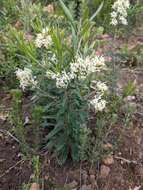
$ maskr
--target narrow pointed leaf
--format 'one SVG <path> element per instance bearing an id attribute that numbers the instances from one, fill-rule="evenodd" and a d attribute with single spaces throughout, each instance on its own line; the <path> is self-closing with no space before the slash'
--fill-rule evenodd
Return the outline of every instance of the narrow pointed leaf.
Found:
<path id="1" fill-rule="evenodd" d="M 104 1 L 103 1 L 98 8 L 95 13 L 91 16 L 90 21 L 93 21 L 94 19 L 98 14 L 101 10 L 104 4 Z"/>
<path id="2" fill-rule="evenodd" d="M 62 0 L 59 0 L 60 5 L 62 9 L 64 12 L 64 13 L 68 19 L 71 23 L 74 28 L 75 28 L 74 20 L 72 15 L 70 11 L 67 7 Z"/>

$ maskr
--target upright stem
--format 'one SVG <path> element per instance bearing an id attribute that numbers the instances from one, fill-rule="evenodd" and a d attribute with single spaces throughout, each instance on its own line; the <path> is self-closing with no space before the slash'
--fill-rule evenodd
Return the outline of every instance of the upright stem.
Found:
<path id="1" fill-rule="evenodd" d="M 81 0 L 75 0 L 75 19 L 78 20 L 79 20 L 81 12 L 81 2 L 82 4 Z"/>
<path id="2" fill-rule="evenodd" d="M 116 40 L 117 34 L 116 36 L 117 32 L 117 30 L 116 27 L 114 32 L 113 39 L 113 52 L 114 50 L 113 59 L 113 76 L 117 75 L 116 74 L 116 60 L 115 55 L 116 51 L 115 53 L 116 49 Z M 115 92 L 116 86 L 116 82 L 114 77 L 113 82 L 113 92 Z"/>

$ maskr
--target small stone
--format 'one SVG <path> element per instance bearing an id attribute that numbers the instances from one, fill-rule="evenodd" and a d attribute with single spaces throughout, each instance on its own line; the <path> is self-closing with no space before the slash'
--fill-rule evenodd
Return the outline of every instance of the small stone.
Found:
<path id="1" fill-rule="evenodd" d="M 92 189 L 94 189 L 97 183 L 96 184 L 96 180 L 95 175 L 90 175 L 90 180 L 92 187 Z"/>
<path id="2" fill-rule="evenodd" d="M 34 179 L 35 177 L 35 175 L 33 174 L 31 174 L 30 179 Z"/>
<path id="3" fill-rule="evenodd" d="M 95 183 L 95 175 L 90 175 L 90 181 L 92 184 Z"/>
<path id="4" fill-rule="evenodd" d="M 90 185 L 84 185 L 79 189 L 82 190 L 92 190 L 92 186 Z"/>
<path id="5" fill-rule="evenodd" d="M 67 188 L 72 189 L 76 188 L 77 184 L 78 185 L 77 181 L 74 180 L 74 181 L 70 183 L 65 185 L 66 187 Z"/>
<path id="6" fill-rule="evenodd" d="M 137 186 L 132 190 L 140 190 L 141 188 L 141 186 Z"/>
<path id="7" fill-rule="evenodd" d="M 109 175 L 110 171 L 110 168 L 108 166 L 102 165 L 100 171 L 100 176 L 101 178 L 105 178 Z"/>
<path id="8" fill-rule="evenodd" d="M 39 184 L 35 183 L 32 183 L 31 188 L 30 186 L 30 190 L 40 190 L 40 188 Z"/>
<path id="9" fill-rule="evenodd" d="M 135 96 L 126 96 L 128 97 L 124 98 L 125 102 L 130 101 L 131 101 L 135 100 Z"/>
<path id="10" fill-rule="evenodd" d="M 82 175 L 83 183 L 86 184 L 87 182 L 88 177 L 87 173 L 83 173 Z"/>
<path id="11" fill-rule="evenodd" d="M 4 159 L 0 159 L 0 163 L 4 162 L 6 160 Z"/>
<path id="12" fill-rule="evenodd" d="M 125 164 L 124 163 L 121 159 L 121 165 Z"/>
<path id="13" fill-rule="evenodd" d="M 25 39 L 30 42 L 33 40 L 33 35 L 32 35 L 28 33 L 26 34 L 25 35 Z M 25 116 L 27 117 L 29 116 Z M 28 119 L 29 119 L 30 118 L 28 118 Z M 25 120 L 26 120 L 26 119 L 25 118 Z"/>
<path id="14" fill-rule="evenodd" d="M 18 158 L 22 157 L 23 154 L 19 152 L 17 156 L 18 156 Z"/>
<path id="15" fill-rule="evenodd" d="M 7 120 L 9 116 L 9 112 L 3 111 L 5 112 L 0 112 L 0 121 L 1 119 L 3 124 L 6 120 Z"/>
<path id="16" fill-rule="evenodd" d="M 28 116 L 25 117 L 24 126 L 30 123 L 30 120 Z"/>
<path id="17" fill-rule="evenodd" d="M 23 24 L 19 21 L 18 20 L 15 24 L 15 28 L 19 29 L 22 25 Z"/>
<path id="18" fill-rule="evenodd" d="M 104 159 L 103 158 L 103 163 L 106 165 L 112 165 L 114 162 L 113 156 L 111 155 L 109 155 L 109 156 Z"/>
<path id="19" fill-rule="evenodd" d="M 46 180 L 50 179 L 48 178 L 50 177 L 46 175 L 44 178 Z"/>
<path id="20" fill-rule="evenodd" d="M 90 169 L 89 172 L 90 175 L 95 175 L 95 170 L 94 169 Z"/>

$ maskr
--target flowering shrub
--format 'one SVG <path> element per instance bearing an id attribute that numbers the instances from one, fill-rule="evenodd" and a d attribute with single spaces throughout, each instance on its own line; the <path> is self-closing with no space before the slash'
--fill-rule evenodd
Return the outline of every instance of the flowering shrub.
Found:
<path id="1" fill-rule="evenodd" d="M 30 63 L 23 69 L 17 69 L 16 74 L 17 77 L 20 82 L 20 87 L 24 90 L 31 88 L 34 94 L 33 99 L 37 105 L 43 106 L 43 126 L 49 129 L 49 134 L 45 137 L 46 147 L 53 152 L 54 152 L 60 163 L 66 162 L 65 161 L 70 154 L 73 160 L 77 160 L 81 159 L 80 154 L 81 141 L 83 133 L 86 140 L 85 135 L 89 135 L 89 133 L 85 134 L 89 117 L 89 111 L 92 110 L 96 113 L 99 112 L 103 112 L 108 104 L 107 97 L 108 99 L 109 89 L 107 86 L 108 82 L 105 78 L 107 74 L 108 68 L 105 62 L 104 56 L 98 55 L 94 51 L 94 44 L 88 42 L 95 36 L 90 35 L 93 25 L 92 19 L 88 18 L 82 19 L 82 25 L 80 31 L 78 28 L 78 23 L 76 24 L 69 11 L 62 1 L 60 1 L 65 14 L 69 20 L 67 24 L 70 24 L 68 28 L 64 30 L 63 29 L 46 27 L 41 30 L 42 32 L 37 34 L 33 40 L 38 55 L 36 61 Z M 72 30 L 72 35 L 70 35 L 70 43 L 69 40 L 69 31 Z"/>
<path id="2" fill-rule="evenodd" d="M 74 18 L 69 10 L 65 5 L 62 0 L 58 0 L 67 19 L 66 28 L 61 27 L 49 24 L 48 26 L 42 29 L 41 26 L 45 26 L 45 23 L 41 23 L 38 29 L 38 26 L 30 42 L 24 42 L 24 38 L 22 38 L 22 43 L 18 43 L 20 42 L 19 38 L 15 35 L 22 54 L 21 59 L 27 63 L 23 69 L 17 68 L 16 73 L 17 78 L 23 91 L 27 90 L 30 88 L 33 93 L 33 102 L 43 108 L 42 113 L 42 125 L 48 129 L 48 133 L 45 138 L 45 147 L 52 152 L 56 156 L 60 163 L 64 163 L 69 155 L 75 162 L 83 158 L 83 147 L 82 142 L 87 142 L 90 132 L 88 128 L 89 116 L 90 111 L 94 112 L 97 120 L 102 118 L 102 113 L 108 113 L 111 97 L 110 89 L 111 89 L 108 78 L 111 68 L 109 69 L 105 60 L 104 55 L 97 55 L 95 50 L 95 39 L 93 33 L 94 22 L 93 21 L 96 16 L 103 6 L 103 2 L 95 13 L 89 18 L 89 17 L 86 11 L 81 14 L 80 22 L 78 19 L 74 20 Z M 126 24 L 127 10 L 129 7 L 129 2 L 118 1 L 113 4 L 113 11 L 111 14 L 113 26 L 114 25 L 118 24 L 118 21 L 125 25 Z M 114 97 L 114 92 L 112 92 L 112 97 Z"/>
<path id="3" fill-rule="evenodd" d="M 105 67 L 104 58 L 102 57 L 95 56 L 91 58 L 91 57 L 87 56 L 89 57 L 85 57 L 84 59 L 80 57 L 77 57 L 75 62 L 74 63 L 70 63 L 69 68 L 70 66 L 70 70 L 67 73 L 65 70 L 60 73 L 56 73 L 56 74 L 52 72 L 47 71 L 47 77 L 48 77 L 55 80 L 57 88 L 67 88 L 69 83 L 73 80 L 78 78 L 79 79 L 84 79 L 89 75 L 98 71 L 105 69 Z"/>
<path id="4" fill-rule="evenodd" d="M 46 138 L 48 148 L 52 148 L 55 152 L 59 159 L 62 163 L 66 160 L 69 152 L 74 160 L 79 160 L 80 134 L 87 127 L 88 117 L 88 113 L 91 108 L 96 112 L 100 112 L 105 110 L 107 104 L 105 95 L 108 90 L 107 86 L 104 82 L 104 76 L 103 74 L 107 69 L 104 58 L 102 56 L 90 55 L 81 57 L 81 55 L 71 56 L 70 60 L 65 69 L 62 69 L 62 65 L 59 60 L 54 53 L 53 55 L 55 63 L 44 62 L 44 64 L 38 64 L 35 69 L 35 64 L 28 68 L 24 68 L 24 70 L 18 69 L 16 72 L 17 77 L 23 90 L 26 90 L 26 87 L 31 87 L 35 94 L 35 100 L 41 104 L 42 103 L 45 114 L 44 115 L 43 123 L 44 127 L 53 128 Z M 93 88 L 95 88 L 96 95 L 91 99 L 89 98 Z M 63 63 L 66 61 L 69 52 L 66 52 L 67 56 L 63 61 Z M 56 46 L 53 41 L 52 43 L 55 49 Z M 100 77 L 101 70 L 103 76 Z M 42 45 L 41 48 L 45 48 Z M 51 49 L 50 52 L 51 57 Z"/>

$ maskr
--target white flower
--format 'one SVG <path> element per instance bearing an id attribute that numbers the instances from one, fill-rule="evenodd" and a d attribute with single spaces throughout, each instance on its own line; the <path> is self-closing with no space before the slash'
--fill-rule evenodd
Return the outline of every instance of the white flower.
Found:
<path id="1" fill-rule="evenodd" d="M 77 78 L 81 80 L 85 79 L 87 76 L 93 73 L 98 72 L 104 69 L 106 69 L 105 61 L 103 57 L 101 56 L 88 56 L 84 58 L 80 57 L 77 57 L 75 62 L 71 63 L 70 64 L 70 68 L 69 72 L 64 71 L 60 73 L 55 74 L 57 73 L 50 72 L 48 71 L 46 75 L 49 78 L 56 80 L 56 86 L 59 88 L 67 88 L 68 84 L 74 79 Z M 105 89 L 105 86 L 104 87 Z"/>
<path id="2" fill-rule="evenodd" d="M 35 43 L 36 47 L 41 48 L 43 44 L 43 36 L 40 32 L 38 35 L 37 33 L 37 36 L 35 40 Z"/>
<path id="3" fill-rule="evenodd" d="M 42 31 L 42 33 L 37 34 L 37 36 L 35 40 L 35 43 L 36 47 L 41 48 L 42 47 L 49 48 L 49 46 L 51 46 L 53 42 L 51 37 L 48 33 L 49 31 L 48 27 L 44 28 Z"/>
<path id="4" fill-rule="evenodd" d="M 105 59 L 101 56 L 88 56 L 84 58 L 80 57 L 78 57 L 76 58 L 76 62 L 70 64 L 70 67 L 71 73 L 75 73 L 79 78 L 84 78 L 88 75 L 95 72 L 99 71 L 106 68 L 105 61 Z"/>
<path id="5" fill-rule="evenodd" d="M 102 56 L 97 56 L 92 59 L 94 59 L 94 63 L 95 65 L 98 69 L 96 70 L 100 69 L 103 70 L 101 69 L 106 69 L 105 60 L 106 59 Z"/>
<path id="6" fill-rule="evenodd" d="M 94 108 L 96 112 L 100 111 L 100 112 L 104 110 L 106 106 L 107 103 L 106 100 L 102 99 L 102 97 L 100 96 L 95 96 L 94 99 L 91 100 L 90 103 Z"/>
<path id="7" fill-rule="evenodd" d="M 36 81 L 34 76 L 33 78 L 32 71 L 30 69 L 26 68 L 23 69 L 25 70 L 19 69 L 18 68 L 16 72 L 15 72 L 18 79 L 19 79 L 20 83 L 20 86 L 24 91 L 26 87 L 31 86 L 33 87 L 31 88 L 35 88 L 37 85 L 37 81 Z"/>
<path id="8" fill-rule="evenodd" d="M 124 6 L 128 9 L 130 7 L 130 3 L 129 0 L 125 0 L 127 1 L 124 1 Z"/>
<path id="9" fill-rule="evenodd" d="M 104 83 L 100 81 L 99 80 L 96 84 L 96 86 L 99 91 L 104 92 L 108 91 L 108 86 Z"/>
<path id="10" fill-rule="evenodd" d="M 118 23 L 117 19 L 112 19 L 111 22 L 112 25 L 116 26 Z"/>
<path id="11" fill-rule="evenodd" d="M 53 54 L 50 59 L 52 62 L 56 62 L 57 60 L 56 56 L 57 55 Z"/>
<path id="12" fill-rule="evenodd" d="M 57 75 L 56 82 L 57 89 L 58 88 L 67 88 L 68 85 L 72 78 L 71 79 L 70 73 L 66 73 L 66 71 L 64 71 L 60 74 L 62 75 Z"/>
<path id="13" fill-rule="evenodd" d="M 46 74 L 47 77 L 52 79 L 56 79 L 56 77 L 55 73 L 51 71 L 47 71 Z M 54 76 L 55 76 L 55 77 L 54 78 Z"/>
<path id="14" fill-rule="evenodd" d="M 52 39 L 50 35 L 47 35 L 43 40 L 43 45 L 46 49 L 47 48 L 52 45 Z"/>
<path id="15" fill-rule="evenodd" d="M 111 14 L 112 19 L 113 18 L 116 18 L 117 16 L 117 12 L 113 11 Z"/>
<path id="16" fill-rule="evenodd" d="M 127 25 L 128 23 L 125 17 L 121 16 L 120 15 L 119 19 L 123 25 Z"/>
<path id="17" fill-rule="evenodd" d="M 67 72 L 65 70 L 61 73 L 57 73 L 57 74 L 53 72 L 49 71 L 46 72 L 46 76 L 51 79 L 56 80 L 56 84 L 57 88 L 67 88 L 67 87 L 71 80 L 75 78 L 75 77 L 73 73 Z"/>
<path id="18" fill-rule="evenodd" d="M 97 104 L 95 108 L 96 110 L 101 112 L 102 111 L 105 109 L 107 103 L 106 100 L 101 99 Z"/>
<path id="19" fill-rule="evenodd" d="M 44 34 L 49 32 L 49 28 L 47 27 L 42 29 L 42 33 Z"/>
<path id="20" fill-rule="evenodd" d="M 126 24 L 128 24 L 127 19 L 127 9 L 129 9 L 130 5 L 130 4 L 129 0 L 117 0 L 113 5 L 112 7 L 113 11 L 112 13 L 111 11 L 111 24 L 115 26 L 118 24 L 128 25 Z"/>

